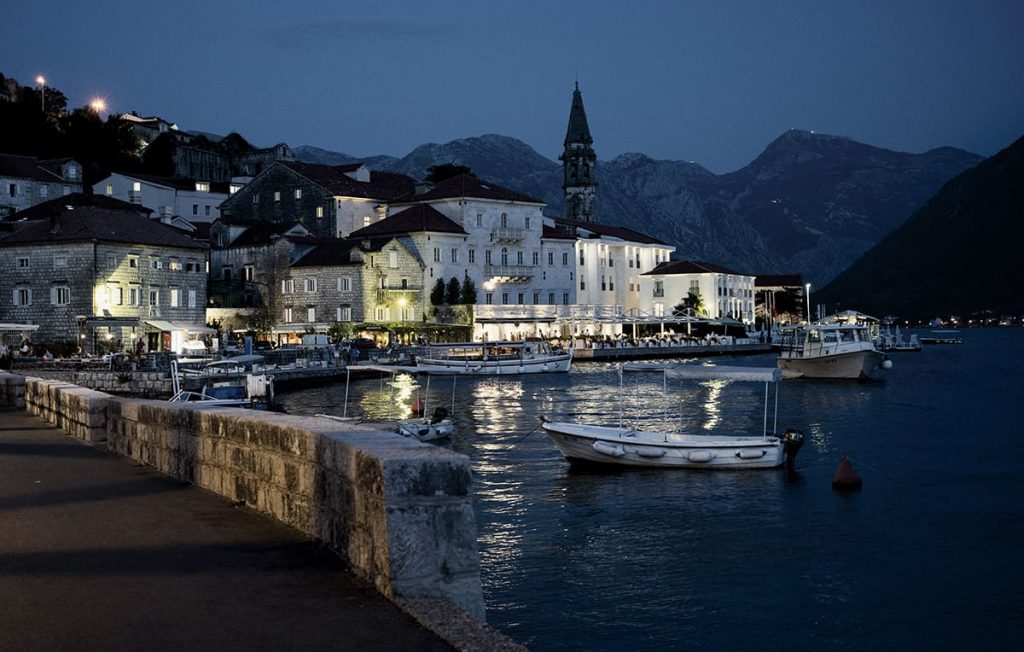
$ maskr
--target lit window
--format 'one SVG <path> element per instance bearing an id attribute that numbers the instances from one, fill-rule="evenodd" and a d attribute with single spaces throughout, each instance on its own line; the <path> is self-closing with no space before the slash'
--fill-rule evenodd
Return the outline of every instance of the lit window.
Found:
<path id="1" fill-rule="evenodd" d="M 316 217 L 319 218 L 323 218 L 324 216 L 324 210 L 323 206 L 317 206 L 316 209 Z"/>
<path id="2" fill-rule="evenodd" d="M 280 191 L 276 191 L 273 193 L 273 197 L 275 202 L 279 202 L 281 197 L 281 195 Z"/>
<path id="3" fill-rule="evenodd" d="M 105 188 L 105 194 L 108 196 L 112 196 L 114 191 L 113 185 L 111 184 L 107 184 Z"/>
<path id="4" fill-rule="evenodd" d="M 230 184 L 229 187 L 229 194 L 233 194 L 237 192 L 241 189 L 242 186 L 238 184 Z"/>
<path id="5" fill-rule="evenodd" d="M 242 274 L 243 274 L 242 279 L 247 282 L 252 282 L 254 279 L 254 267 L 251 265 L 247 265 L 243 267 Z"/>
<path id="6" fill-rule="evenodd" d="M 363 226 L 369 226 L 371 223 L 371 216 L 367 215 L 366 214 L 363 218 Z"/>
<path id="7" fill-rule="evenodd" d="M 132 184 L 132 191 L 135 192 L 141 192 L 141 183 L 138 181 L 133 181 Z"/>
<path id="8" fill-rule="evenodd" d="M 297 200 L 302 198 L 302 190 L 300 189 L 295 189 L 294 194 L 294 198 Z"/>
<path id="9" fill-rule="evenodd" d="M 205 182 L 196 182 L 196 191 L 201 192 L 209 192 L 210 188 L 209 183 Z"/>
<path id="10" fill-rule="evenodd" d="M 182 271 L 182 265 L 181 261 L 175 258 L 171 258 L 169 264 L 169 269 L 172 271 Z"/>
<path id="11" fill-rule="evenodd" d="M 284 309 L 284 321 L 287 323 L 291 323 L 293 320 L 293 309 L 289 307 Z"/>

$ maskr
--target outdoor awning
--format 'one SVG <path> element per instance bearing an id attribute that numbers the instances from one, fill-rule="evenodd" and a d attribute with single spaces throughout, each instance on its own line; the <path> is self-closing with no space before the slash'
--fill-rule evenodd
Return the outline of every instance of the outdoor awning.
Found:
<path id="1" fill-rule="evenodd" d="M 498 324 L 518 324 L 541 323 L 552 323 L 556 321 L 555 316 L 549 317 L 505 317 L 479 318 L 475 319 L 477 323 Z"/>
<path id="2" fill-rule="evenodd" d="M 84 321 L 84 325 L 90 327 L 137 327 L 140 321 L 136 318 L 99 317 L 89 317 Z"/>
<path id="3" fill-rule="evenodd" d="M 26 332 L 38 330 L 39 326 L 31 324 L 1 323 L 0 324 L 0 332 Z"/>
<path id="4" fill-rule="evenodd" d="M 181 331 L 193 333 L 215 333 L 216 329 L 211 328 L 201 324 L 192 324 L 172 322 L 156 320 L 146 320 L 145 325 L 153 329 L 161 331 Z"/>

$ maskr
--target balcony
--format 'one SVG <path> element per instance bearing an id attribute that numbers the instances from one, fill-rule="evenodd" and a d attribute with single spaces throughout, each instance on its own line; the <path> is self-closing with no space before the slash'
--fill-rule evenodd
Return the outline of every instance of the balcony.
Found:
<path id="1" fill-rule="evenodd" d="M 491 234 L 492 241 L 498 243 L 506 243 L 519 242 L 524 239 L 524 229 L 507 228 L 503 227 L 494 229 Z"/>
<path id="2" fill-rule="evenodd" d="M 517 265 L 513 266 L 503 265 L 485 265 L 484 272 L 485 278 L 503 283 L 520 283 L 529 281 L 535 276 L 534 267 L 530 266 Z"/>
<path id="3" fill-rule="evenodd" d="M 385 303 L 392 299 L 397 299 L 404 298 L 410 302 L 415 302 L 419 297 L 423 288 L 418 285 L 408 285 L 404 286 L 398 285 L 386 285 L 376 289 L 377 303 Z"/>
<path id="4" fill-rule="evenodd" d="M 662 288 L 657 288 L 653 289 L 653 297 L 658 298 L 663 298 L 664 296 L 664 289 Z"/>

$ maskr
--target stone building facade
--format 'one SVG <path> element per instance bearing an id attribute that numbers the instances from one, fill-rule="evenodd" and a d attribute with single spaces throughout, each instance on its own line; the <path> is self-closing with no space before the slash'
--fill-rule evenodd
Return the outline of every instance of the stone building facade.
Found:
<path id="1" fill-rule="evenodd" d="M 0 219 L 54 198 L 82 191 L 82 168 L 79 163 L 71 159 L 45 160 L 24 156 L 0 154 Z"/>
<path id="2" fill-rule="evenodd" d="M 73 194 L 38 206 L 18 214 L 27 218 L 0 241 L 0 321 L 39 324 L 36 340 L 76 342 L 89 351 L 100 352 L 143 340 L 148 351 L 172 349 L 172 342 L 205 330 L 208 248 L 166 225 L 147 218 L 137 207 L 114 200 Z"/>
<path id="3" fill-rule="evenodd" d="M 300 223 L 315 235 L 323 237 L 345 237 L 354 230 L 383 218 L 385 214 L 383 204 L 394 199 L 413 194 L 416 182 L 405 175 L 372 171 L 360 164 L 333 166 L 281 161 L 271 165 L 221 204 L 222 215 L 237 222 L 266 222 L 282 224 Z"/>
<path id="4" fill-rule="evenodd" d="M 665 261 L 641 275 L 641 295 L 654 315 L 669 315 L 674 307 L 682 302 L 692 292 L 701 297 L 703 308 L 700 315 L 711 319 L 732 318 L 753 325 L 755 316 L 756 278 L 752 275 L 744 274 L 712 263 L 693 261 Z"/>

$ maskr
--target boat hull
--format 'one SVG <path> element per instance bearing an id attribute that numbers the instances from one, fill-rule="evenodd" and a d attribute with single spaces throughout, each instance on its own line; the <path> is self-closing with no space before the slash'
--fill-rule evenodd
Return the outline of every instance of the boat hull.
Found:
<path id="1" fill-rule="evenodd" d="M 807 357 L 789 357 L 784 353 L 777 361 L 777 366 L 783 373 L 783 378 L 853 379 L 862 380 L 874 380 L 881 379 L 884 373 L 883 362 L 887 359 L 885 355 L 875 350 L 863 350 L 838 354 Z"/>
<path id="2" fill-rule="evenodd" d="M 786 453 L 784 443 L 775 437 L 695 436 L 558 422 L 545 422 L 542 427 L 568 461 L 651 468 L 726 469 L 758 469 L 779 467 L 785 462 Z"/>
<path id="3" fill-rule="evenodd" d="M 567 354 L 534 359 L 500 360 L 458 360 L 435 358 L 418 358 L 416 364 L 418 371 L 434 374 L 459 375 L 506 375 L 568 372 L 572 361 L 572 354 Z"/>

